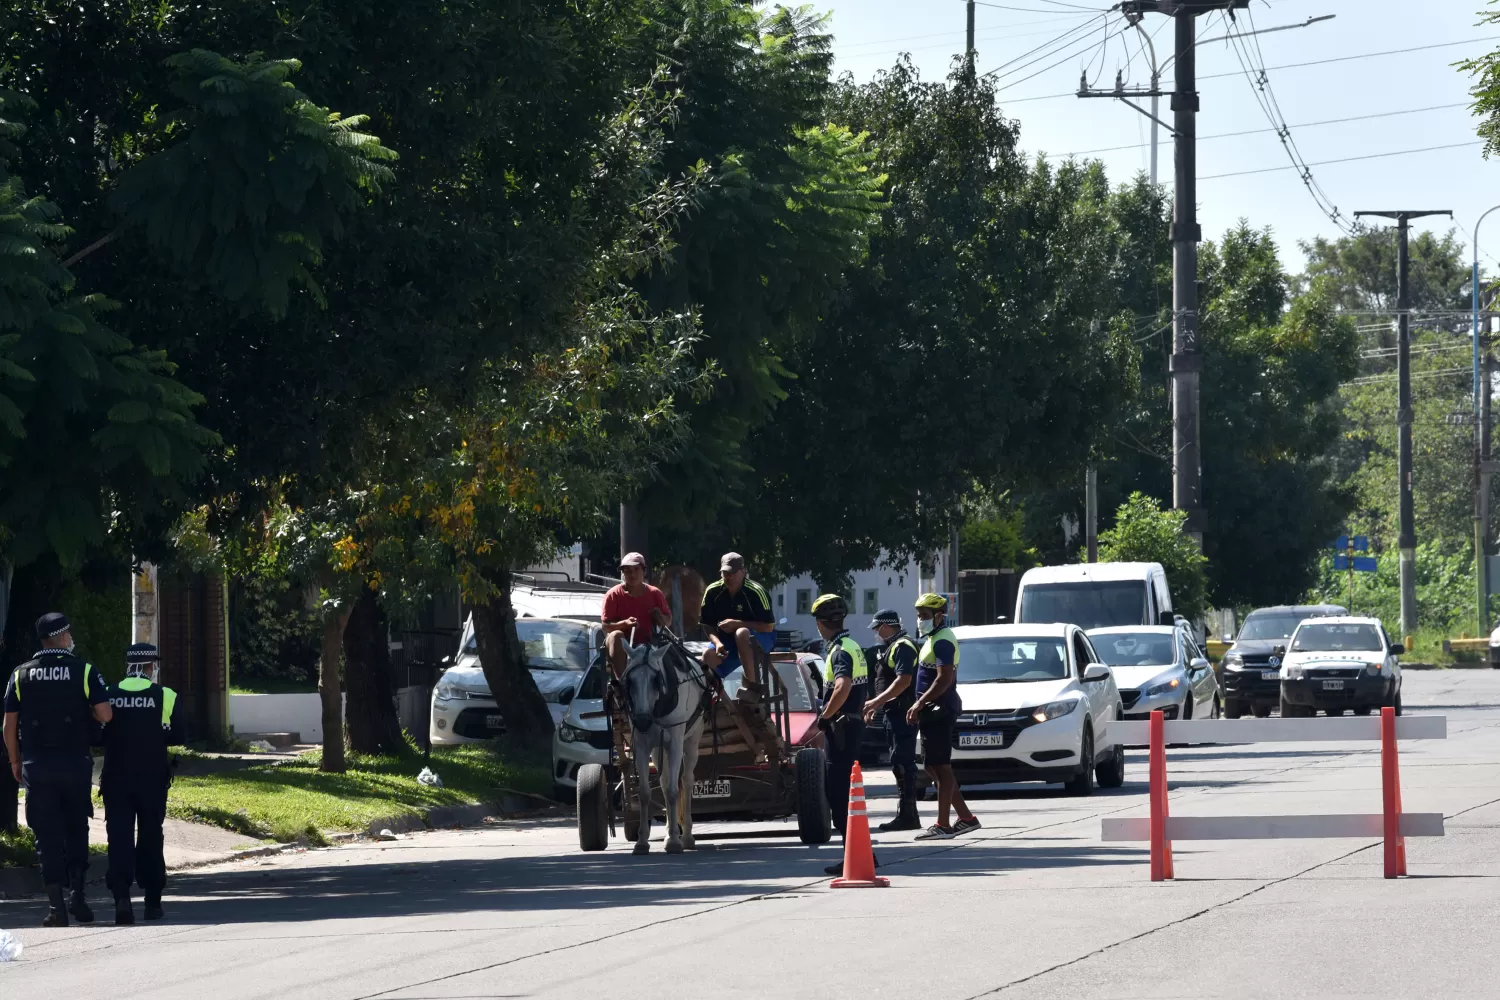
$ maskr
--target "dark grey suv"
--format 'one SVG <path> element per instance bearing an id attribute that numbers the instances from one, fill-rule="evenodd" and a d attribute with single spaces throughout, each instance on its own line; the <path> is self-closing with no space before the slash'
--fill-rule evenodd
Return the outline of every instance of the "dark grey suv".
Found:
<path id="1" fill-rule="evenodd" d="M 1280 658 L 1275 651 L 1276 647 L 1284 647 L 1299 624 L 1308 618 L 1349 614 L 1344 607 L 1335 605 L 1299 605 L 1261 608 L 1250 613 L 1243 623 L 1239 634 L 1222 658 L 1220 683 L 1224 716 L 1236 719 L 1247 713 L 1266 718 L 1281 701 Z"/>

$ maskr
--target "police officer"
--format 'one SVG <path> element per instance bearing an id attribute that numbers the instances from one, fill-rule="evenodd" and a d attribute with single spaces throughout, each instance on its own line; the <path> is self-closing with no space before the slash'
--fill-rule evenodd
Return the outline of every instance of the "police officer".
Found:
<path id="1" fill-rule="evenodd" d="M 865 703 L 863 716 L 866 723 L 871 723 L 877 713 L 884 709 L 891 760 L 891 768 L 899 793 L 899 805 L 897 817 L 877 827 L 882 832 L 923 829 L 917 809 L 916 786 L 916 756 L 917 728 L 906 720 L 907 713 L 915 700 L 915 677 L 917 670 L 918 648 L 902 626 L 900 614 L 896 610 L 886 609 L 877 612 L 870 624 L 882 642 L 876 669 L 876 688 L 880 693 Z"/>
<path id="2" fill-rule="evenodd" d="M 822 595 L 814 602 L 811 611 L 825 644 L 826 682 L 824 686 L 824 698 L 817 724 L 825 735 L 827 763 L 825 791 L 835 826 L 841 836 L 845 833 L 850 789 L 851 770 L 858 756 L 864 728 L 863 710 L 868 688 L 868 666 L 863 649 L 850 636 L 844 623 L 848 612 L 847 602 L 839 595 Z M 825 869 L 831 875 L 842 875 L 841 861 Z"/>
<path id="3" fill-rule="evenodd" d="M 175 691 L 159 683 L 158 649 L 148 642 L 131 645 L 126 652 L 127 674 L 112 693 L 113 719 L 104 731 L 105 759 L 100 788 L 106 812 L 109 859 L 107 883 L 115 898 L 115 924 L 135 923 L 130 893 L 132 881 L 140 885 L 144 896 L 144 915 L 147 920 L 162 919 L 161 897 L 166 878 L 163 848 L 163 832 L 171 765 L 168 747 L 179 743 L 174 724 Z"/>
<path id="4" fill-rule="evenodd" d="M 26 784 L 26 821 L 34 832 L 50 908 L 43 927 L 67 927 L 69 911 L 79 922 L 91 922 L 94 916 L 85 899 L 84 883 L 88 862 L 88 820 L 92 812 L 91 793 L 92 764 L 89 749 L 93 734 L 93 722 L 108 723 L 112 717 L 108 688 L 98 670 L 74 654 L 69 622 L 62 614 L 52 613 L 39 618 L 35 628 L 42 647 L 33 659 L 17 667 L 11 674 L 4 691 L 4 740 L 15 779 Z M 65 891 L 72 890 L 65 908 Z"/>
<path id="5" fill-rule="evenodd" d="M 952 768 L 952 746 L 955 724 L 963 706 L 956 687 L 959 652 L 957 638 L 946 622 L 947 598 L 935 593 L 924 593 L 916 602 L 920 633 L 926 635 L 919 653 L 916 686 L 917 697 L 907 715 L 908 721 L 918 726 L 923 748 L 925 765 L 938 787 L 938 818 L 933 825 L 917 836 L 917 840 L 946 839 L 981 828 L 980 822 L 968 808 Z M 958 813 L 958 824 L 949 826 L 950 806 Z"/>

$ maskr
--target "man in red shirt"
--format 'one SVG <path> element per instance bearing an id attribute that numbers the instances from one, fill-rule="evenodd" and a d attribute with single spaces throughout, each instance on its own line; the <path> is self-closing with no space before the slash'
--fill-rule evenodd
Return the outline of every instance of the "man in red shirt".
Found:
<path id="1" fill-rule="evenodd" d="M 654 626 L 666 626 L 670 619 L 670 608 L 663 591 L 645 582 L 645 559 L 641 553 L 631 552 L 622 557 L 619 568 L 623 582 L 609 590 L 604 597 L 602 619 L 606 632 L 607 654 L 616 678 L 623 674 L 631 646 L 651 641 Z"/>

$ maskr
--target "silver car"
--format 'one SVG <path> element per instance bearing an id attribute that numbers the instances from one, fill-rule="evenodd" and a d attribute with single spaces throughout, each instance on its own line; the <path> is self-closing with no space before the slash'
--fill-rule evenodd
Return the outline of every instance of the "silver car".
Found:
<path id="1" fill-rule="evenodd" d="M 1102 661 L 1111 667 L 1117 682 L 1126 719 L 1145 720 L 1153 710 L 1162 710 L 1166 719 L 1218 718 L 1220 710 L 1218 682 L 1209 662 L 1186 626 L 1127 626 L 1098 628 L 1089 631 L 1088 635 Z"/>

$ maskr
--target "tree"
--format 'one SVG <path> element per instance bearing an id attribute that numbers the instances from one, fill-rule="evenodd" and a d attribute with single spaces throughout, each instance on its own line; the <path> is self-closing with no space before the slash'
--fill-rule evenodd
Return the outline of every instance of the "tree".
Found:
<path id="1" fill-rule="evenodd" d="M 1500 149 L 1500 51 L 1494 51 L 1482 56 L 1458 63 L 1459 70 L 1474 78 L 1470 92 L 1475 100 L 1471 110 L 1480 120 L 1475 132 L 1485 141 L 1484 155 L 1486 159 Z M 1500 11 L 1491 10 L 1480 13 L 1479 25 L 1500 24 Z M 1495 0 L 1490 0 L 1490 5 L 1494 6 Z"/>
<path id="2" fill-rule="evenodd" d="M 1208 590 L 1205 569 L 1207 560 L 1184 530 L 1187 515 L 1185 511 L 1163 510 L 1156 499 L 1138 492 L 1132 494 L 1116 513 L 1114 525 L 1099 535 L 1099 555 L 1103 562 L 1156 562 L 1163 566 L 1172 592 L 1174 612 L 1195 622 L 1208 610 Z"/>

